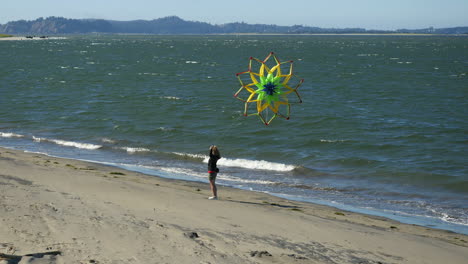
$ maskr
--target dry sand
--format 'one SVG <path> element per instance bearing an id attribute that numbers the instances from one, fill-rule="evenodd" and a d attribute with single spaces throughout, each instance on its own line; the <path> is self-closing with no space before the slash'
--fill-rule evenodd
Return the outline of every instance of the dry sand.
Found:
<path id="1" fill-rule="evenodd" d="M 223 187 L 219 188 L 220 200 L 214 201 L 206 199 L 210 194 L 208 184 L 164 179 L 101 165 L 0 148 L 0 264 L 22 263 L 145 263 L 357 263 L 468 263 L 468 236 L 401 223 L 382 218 L 347 212 L 324 206 L 285 200 L 264 194 Z"/>

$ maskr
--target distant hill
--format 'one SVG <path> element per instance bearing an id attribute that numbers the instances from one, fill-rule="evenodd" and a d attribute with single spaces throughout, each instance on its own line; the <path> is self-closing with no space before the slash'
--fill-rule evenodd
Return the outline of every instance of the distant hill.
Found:
<path id="1" fill-rule="evenodd" d="M 42 35 L 65 34 L 106 33 L 124 33 L 147 34 L 218 34 L 241 33 L 272 33 L 295 34 L 320 33 L 334 33 L 338 34 L 349 33 L 420 33 L 443 34 L 468 34 L 468 27 L 460 27 L 437 29 L 432 28 L 422 29 L 401 29 L 393 31 L 377 30 L 369 30 L 361 28 L 323 28 L 298 25 L 290 26 L 284 26 L 260 24 L 250 24 L 237 22 L 218 25 L 213 25 L 205 22 L 187 21 L 175 16 L 161 18 L 152 20 L 117 21 L 98 19 L 69 19 L 61 17 L 55 17 L 41 18 L 31 21 L 22 20 L 12 21 L 0 26 L 0 33 L 11 34 L 25 34 Z"/>

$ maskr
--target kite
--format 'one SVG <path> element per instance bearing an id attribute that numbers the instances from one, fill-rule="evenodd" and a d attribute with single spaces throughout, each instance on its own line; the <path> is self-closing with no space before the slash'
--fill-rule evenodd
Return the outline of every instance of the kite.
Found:
<path id="1" fill-rule="evenodd" d="M 302 103 L 302 100 L 297 90 L 304 81 L 293 74 L 293 61 L 280 62 L 274 53 L 272 52 L 262 61 L 256 58 L 250 57 L 248 70 L 243 72 L 237 73 L 236 75 L 242 87 L 233 96 L 245 103 L 244 116 L 258 115 L 264 124 L 268 125 L 277 117 L 282 117 L 289 121 L 291 103 Z M 248 114 L 249 104 L 256 104 L 256 112 Z M 269 58 L 273 58 L 277 65 L 270 67 L 267 65 Z M 291 79 L 298 79 L 296 85 L 292 86 L 288 84 Z M 258 63 L 259 68 L 258 72 L 254 72 L 253 66 Z M 299 101 L 291 102 L 290 97 L 294 98 L 294 94 Z M 251 94 L 244 95 L 238 96 L 244 91 Z M 285 75 L 283 71 L 289 72 Z"/>

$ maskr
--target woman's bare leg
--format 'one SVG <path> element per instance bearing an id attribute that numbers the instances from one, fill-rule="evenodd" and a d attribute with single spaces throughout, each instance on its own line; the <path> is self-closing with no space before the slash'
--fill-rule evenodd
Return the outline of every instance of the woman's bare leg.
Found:
<path id="1" fill-rule="evenodd" d="M 215 180 L 210 180 L 210 187 L 214 197 L 217 197 L 217 188 L 215 182 Z"/>

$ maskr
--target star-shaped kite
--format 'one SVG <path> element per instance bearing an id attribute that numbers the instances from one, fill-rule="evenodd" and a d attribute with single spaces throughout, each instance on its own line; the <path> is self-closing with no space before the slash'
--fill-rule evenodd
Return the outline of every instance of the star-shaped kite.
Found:
<path id="1" fill-rule="evenodd" d="M 290 112 L 290 95 L 296 95 L 298 100 L 297 103 L 302 103 L 302 100 L 297 90 L 304 81 L 293 74 L 293 61 L 280 62 L 272 51 L 263 61 L 250 56 L 248 71 L 237 73 L 236 75 L 241 83 L 241 87 L 233 96 L 245 103 L 244 116 L 253 115 L 258 115 L 265 125 L 269 125 L 273 119 L 278 116 L 289 120 Z M 250 103 L 256 103 L 257 107 L 257 112 L 248 114 L 248 108 Z M 240 93 L 244 90 L 251 94 L 245 99 L 239 97 Z M 272 67 L 268 67 L 267 62 L 272 57 L 277 64 Z M 297 84 L 293 87 L 288 84 L 292 78 L 298 79 Z M 253 63 L 260 63 L 258 72 L 253 72 Z M 284 70 L 289 70 L 288 74 L 282 74 L 282 66 Z M 269 118 L 269 110 L 274 114 Z M 246 74 L 251 78 L 245 77 Z"/>

